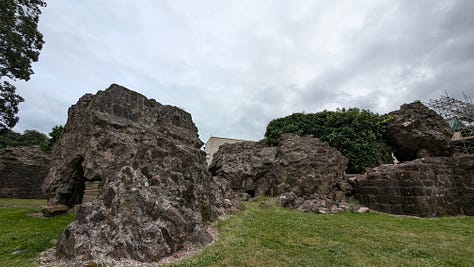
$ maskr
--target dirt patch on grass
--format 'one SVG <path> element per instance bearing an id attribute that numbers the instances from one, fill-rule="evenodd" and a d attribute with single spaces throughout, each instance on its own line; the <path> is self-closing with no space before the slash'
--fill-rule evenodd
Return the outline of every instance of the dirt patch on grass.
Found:
<path id="1" fill-rule="evenodd" d="M 35 218 L 40 218 L 42 219 L 46 217 L 44 217 L 42 212 L 35 212 L 33 213 L 26 214 L 29 216 Z"/>

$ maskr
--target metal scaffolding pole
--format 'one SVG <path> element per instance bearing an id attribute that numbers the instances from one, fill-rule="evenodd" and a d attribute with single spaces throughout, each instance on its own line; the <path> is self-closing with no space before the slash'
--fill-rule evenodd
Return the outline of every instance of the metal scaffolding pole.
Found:
<path id="1" fill-rule="evenodd" d="M 449 123 L 454 134 L 451 140 L 451 144 L 458 152 L 466 154 L 474 154 L 474 105 L 470 97 L 464 95 L 464 101 L 452 98 L 446 94 L 446 96 L 442 96 L 438 99 L 431 99 L 427 105 L 439 114 Z"/>

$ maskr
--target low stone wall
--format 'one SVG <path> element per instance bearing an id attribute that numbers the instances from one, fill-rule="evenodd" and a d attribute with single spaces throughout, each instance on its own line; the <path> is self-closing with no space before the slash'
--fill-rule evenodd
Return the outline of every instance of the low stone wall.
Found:
<path id="1" fill-rule="evenodd" d="M 424 158 L 396 165 L 383 165 L 370 170 L 365 177 L 358 177 L 353 184 L 356 198 L 363 204 L 375 210 L 395 214 L 401 214 L 423 216 L 464 215 L 474 215 L 474 155 L 456 157 L 440 157 Z"/>
<path id="2" fill-rule="evenodd" d="M 41 186 L 48 171 L 50 159 L 49 155 L 38 147 L 14 147 L 0 150 L 0 198 L 42 198 L 44 197 L 41 190 Z"/>

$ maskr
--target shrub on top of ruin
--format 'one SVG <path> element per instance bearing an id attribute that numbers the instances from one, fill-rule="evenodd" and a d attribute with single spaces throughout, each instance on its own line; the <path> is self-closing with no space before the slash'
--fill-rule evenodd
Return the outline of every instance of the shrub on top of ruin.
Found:
<path id="1" fill-rule="evenodd" d="M 366 110 L 355 108 L 343 109 L 345 108 L 334 111 L 329 111 L 325 110 L 317 113 L 295 113 L 286 117 L 275 119 L 268 124 L 265 135 L 268 146 L 278 145 L 280 136 L 285 133 L 293 133 L 301 136 L 310 135 L 319 138 L 338 150 L 349 159 L 348 172 L 353 172 L 357 173 L 364 172 L 367 168 L 375 166 L 382 162 L 388 162 L 390 159 L 391 149 L 387 146 L 383 140 L 383 135 L 387 121 L 379 115 Z"/>

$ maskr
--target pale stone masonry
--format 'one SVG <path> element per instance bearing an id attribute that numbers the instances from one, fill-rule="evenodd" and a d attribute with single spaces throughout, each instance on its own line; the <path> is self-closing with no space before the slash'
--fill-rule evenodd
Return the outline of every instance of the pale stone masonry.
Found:
<path id="1" fill-rule="evenodd" d="M 209 165 L 211 164 L 213 157 L 214 154 L 218 151 L 220 146 L 223 144 L 229 144 L 247 141 L 249 140 L 245 140 L 237 139 L 218 137 L 210 137 L 208 141 L 205 144 L 204 151 L 205 149 L 207 164 Z"/>

